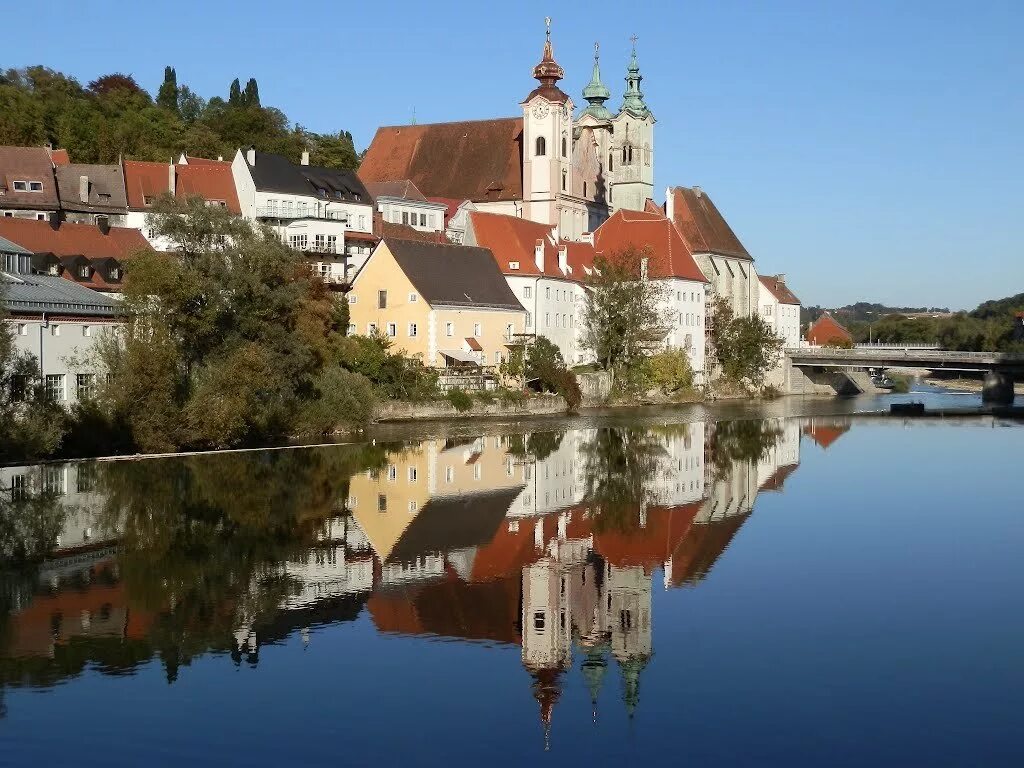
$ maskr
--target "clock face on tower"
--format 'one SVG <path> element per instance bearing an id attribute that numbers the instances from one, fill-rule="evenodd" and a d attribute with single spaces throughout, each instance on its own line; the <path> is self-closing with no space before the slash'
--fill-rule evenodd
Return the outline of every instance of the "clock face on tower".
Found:
<path id="1" fill-rule="evenodd" d="M 544 120 L 549 114 L 550 110 L 547 104 L 539 103 L 533 107 L 533 115 L 536 120 Z"/>

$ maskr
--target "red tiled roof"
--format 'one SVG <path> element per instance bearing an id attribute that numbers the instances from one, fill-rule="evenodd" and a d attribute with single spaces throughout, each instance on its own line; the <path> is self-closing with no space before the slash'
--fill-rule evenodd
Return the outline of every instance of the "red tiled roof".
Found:
<path id="1" fill-rule="evenodd" d="M 520 200 L 523 195 L 521 159 L 522 117 L 512 117 L 487 120 L 384 127 L 379 128 L 365 154 L 358 173 L 363 183 L 371 183 L 409 179 L 427 196 L 479 201 Z"/>
<path id="2" fill-rule="evenodd" d="M 705 578 L 720 557 L 728 547 L 742 525 L 750 517 L 748 513 L 693 525 L 673 555 L 670 579 L 673 585 L 678 587 L 684 584 L 695 585 Z"/>
<path id="3" fill-rule="evenodd" d="M 617 566 L 643 566 L 647 573 L 671 559 L 676 549 L 687 535 L 701 506 L 700 501 L 673 507 L 649 507 L 644 527 L 635 527 L 625 531 L 614 530 L 599 532 L 594 535 L 594 549 L 609 562 Z"/>
<path id="4" fill-rule="evenodd" d="M 827 312 L 809 325 L 806 335 L 807 342 L 817 345 L 825 345 L 831 342 L 847 341 L 852 342 L 852 335 Z"/>
<path id="5" fill-rule="evenodd" d="M 175 166 L 176 176 L 176 186 L 175 195 L 180 198 L 199 197 L 208 201 L 223 201 L 230 212 L 234 214 L 241 213 L 234 180 L 230 165 L 225 162 L 210 161 L 205 163 Z"/>
<path id="6" fill-rule="evenodd" d="M 776 276 L 759 276 L 761 284 L 782 304 L 799 305 L 800 301 L 786 285 L 780 274 Z"/>
<path id="7" fill-rule="evenodd" d="M 146 197 L 156 198 L 171 191 L 169 177 L 170 165 L 166 163 L 135 161 L 124 161 L 123 166 L 128 205 L 130 209 L 141 210 L 147 207 L 145 201 Z"/>
<path id="8" fill-rule="evenodd" d="M 833 425 L 814 424 L 807 426 L 804 430 L 805 434 L 809 435 L 814 442 L 824 449 L 828 448 L 850 429 L 850 425 Z"/>
<path id="9" fill-rule="evenodd" d="M 55 166 L 60 166 L 69 165 L 71 161 L 67 149 L 50 149 L 49 153 L 51 161 Z"/>
<path id="10" fill-rule="evenodd" d="M 211 159 L 185 155 L 188 166 L 217 166 L 230 168 L 232 161 Z"/>
<path id="11" fill-rule="evenodd" d="M 598 253 L 609 255 L 631 248 L 645 252 L 649 259 L 648 274 L 653 278 L 676 278 L 704 282 L 708 280 L 698 266 L 687 244 L 678 231 L 664 215 L 645 212 L 619 210 L 594 232 L 594 245 Z"/>
<path id="12" fill-rule="evenodd" d="M 561 241 L 559 246 L 567 248 L 567 262 L 572 271 L 573 278 L 579 281 L 584 281 L 588 275 L 588 270 L 592 270 L 596 253 L 593 243 L 571 241 Z"/>
<path id="13" fill-rule="evenodd" d="M 0 146 L 0 189 L 3 193 L 3 207 L 45 210 L 59 208 L 57 189 L 54 170 L 48 150 L 43 147 L 26 147 Z M 14 189 L 14 181 L 40 182 L 43 188 L 39 191 L 22 191 Z"/>
<path id="14" fill-rule="evenodd" d="M 62 222 L 55 231 L 49 222 L 12 218 L 0 218 L 0 235 L 34 253 L 52 253 L 57 256 L 81 255 L 91 259 L 112 257 L 120 260 L 141 250 L 150 250 L 150 246 L 138 229 L 111 227 L 105 236 L 96 225 Z"/>
<path id="15" fill-rule="evenodd" d="M 558 267 L 558 250 L 551 235 L 552 226 L 513 216 L 475 211 L 470 211 L 469 218 L 476 244 L 491 251 L 502 272 L 507 275 L 545 275 L 551 277 L 566 277 Z M 543 270 L 537 268 L 535 255 L 538 242 L 542 244 L 544 253 Z M 510 267 L 511 262 L 519 262 L 518 270 Z"/>
<path id="16" fill-rule="evenodd" d="M 653 199 L 648 198 L 645 201 L 644 211 L 650 213 L 664 215 L 664 209 L 652 200 Z"/>
<path id="17" fill-rule="evenodd" d="M 760 491 L 782 491 L 786 479 L 798 468 L 798 464 L 791 464 L 778 468 L 760 487 Z"/>
<path id="18" fill-rule="evenodd" d="M 413 182 L 407 179 L 376 182 L 364 182 L 364 186 L 374 199 L 381 197 L 389 197 L 428 202 L 426 198 Z"/>
<path id="19" fill-rule="evenodd" d="M 443 231 L 426 232 L 418 230 L 409 225 L 384 221 L 380 218 L 375 216 L 374 223 L 375 230 L 374 234 L 375 239 L 392 238 L 437 243 L 445 243 L 449 242 Z M 352 237 L 354 233 L 346 232 L 346 239 L 361 239 Z"/>
<path id="20" fill-rule="evenodd" d="M 456 214 L 459 208 L 466 200 L 462 198 L 434 197 L 427 197 L 428 201 L 446 205 L 447 209 L 444 216 L 446 226 L 448 221 Z"/>
<path id="21" fill-rule="evenodd" d="M 670 190 L 668 208 L 672 213 L 672 220 L 682 235 L 695 253 L 711 253 L 746 259 L 751 259 L 750 255 L 707 194 L 699 188 L 676 187 Z"/>

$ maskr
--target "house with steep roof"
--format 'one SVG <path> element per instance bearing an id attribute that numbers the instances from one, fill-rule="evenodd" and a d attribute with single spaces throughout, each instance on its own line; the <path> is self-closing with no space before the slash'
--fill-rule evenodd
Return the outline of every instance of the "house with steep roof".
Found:
<path id="1" fill-rule="evenodd" d="M 50 221 L 41 221 L 11 218 L 0 218 L 0 236 L 22 247 L 32 254 L 33 269 L 36 273 L 59 277 L 103 293 L 116 293 L 120 291 L 126 264 L 135 253 L 151 248 L 139 230 L 108 226 L 102 217 L 98 225 L 62 222 L 55 216 Z"/>
<path id="2" fill-rule="evenodd" d="M 664 341 L 667 348 L 685 349 L 698 384 L 702 381 L 705 371 L 709 369 L 706 359 L 707 310 L 705 297 L 710 283 L 680 232 L 665 215 L 643 211 L 619 210 L 592 235 L 595 251 L 606 256 L 631 250 L 641 255 L 646 278 L 662 283 L 664 297 L 661 313 L 672 322 Z"/>
<path id="3" fill-rule="evenodd" d="M 4 323 L 10 330 L 15 350 L 36 359 L 47 394 L 57 402 L 69 404 L 90 396 L 96 391 L 99 369 L 95 355 L 96 347 L 103 335 L 119 324 L 117 303 L 113 300 L 58 276 L 33 274 L 31 251 L 0 236 L 0 296 L 5 312 Z M 31 381 L 14 382 L 18 391 L 27 394 Z M 32 220 L 19 223 L 36 224 Z"/>
<path id="4" fill-rule="evenodd" d="M 830 313 L 824 312 L 819 318 L 809 324 L 805 338 L 808 343 L 815 346 L 844 346 L 853 344 L 853 338 L 848 330 L 834 319 Z"/>
<path id="5" fill-rule="evenodd" d="M 44 147 L 26 147 L 0 146 L 0 217 L 12 218 L 47 219 L 51 213 L 59 211 L 60 205 L 51 151 Z"/>
<path id="6" fill-rule="evenodd" d="M 594 229 L 616 208 L 641 209 L 653 193 L 653 116 L 639 87 L 642 79 L 636 56 L 635 41 L 626 74 L 627 86 L 620 109 L 614 113 L 605 106 L 612 93 L 602 83 L 596 50 L 591 81 L 582 92 L 587 105 L 579 119 L 574 118 L 575 103 L 558 85 L 566 74 L 554 57 L 549 22 L 541 60 L 532 70 L 538 85 L 519 104 L 520 115 L 495 119 L 379 127 L 365 154 L 359 172 L 365 183 L 410 180 L 428 197 L 471 202 L 477 210 L 520 217 L 556 228 L 558 239 L 575 241 Z"/>
<path id="7" fill-rule="evenodd" d="M 758 276 L 762 289 L 759 293 L 760 308 L 759 315 L 772 329 L 776 335 L 783 339 L 786 348 L 799 348 L 801 338 L 800 301 L 787 286 L 784 273 L 772 276 Z"/>
<path id="8" fill-rule="evenodd" d="M 127 219 L 127 205 L 124 176 L 121 164 L 90 164 L 71 163 L 56 166 L 55 170 L 58 192 L 63 219 L 71 223 L 94 224 L 104 221 L 110 226 L 125 227 Z"/>
<path id="9" fill-rule="evenodd" d="M 565 361 L 570 365 L 586 362 L 589 358 L 581 346 L 582 321 L 586 304 L 586 291 L 581 282 L 583 272 L 577 273 L 569 263 L 567 243 L 556 241 L 552 226 L 517 217 L 474 210 L 469 213 L 465 244 L 486 248 L 492 253 L 511 290 L 526 310 L 524 326 L 527 335 L 546 337 L 558 347 Z"/>
<path id="10" fill-rule="evenodd" d="M 760 285 L 752 257 L 740 241 L 708 195 L 699 187 L 671 187 L 666 192 L 665 214 L 676 226 L 711 285 L 712 295 L 727 297 L 735 315 L 747 317 L 757 313 Z"/>
<path id="11" fill-rule="evenodd" d="M 504 279 L 491 252 L 484 248 L 388 238 L 379 243 L 366 263 L 358 272 L 348 296 L 350 308 L 350 333 L 386 335 L 396 350 L 421 358 L 425 365 L 433 367 L 496 366 L 508 358 L 510 349 L 522 343 L 526 312 Z"/>
<path id="12" fill-rule="evenodd" d="M 396 181 L 370 182 L 364 184 L 376 204 L 376 210 L 383 222 L 405 225 L 422 232 L 444 232 L 448 203 L 428 200 L 412 181 L 405 179 Z"/>

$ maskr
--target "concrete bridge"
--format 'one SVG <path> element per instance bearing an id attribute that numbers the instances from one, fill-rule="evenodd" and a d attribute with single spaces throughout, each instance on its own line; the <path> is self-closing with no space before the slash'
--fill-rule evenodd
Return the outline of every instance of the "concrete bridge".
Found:
<path id="1" fill-rule="evenodd" d="M 1024 354 L 977 352 L 966 352 L 894 346 L 844 349 L 816 347 L 785 350 L 787 367 L 792 367 L 790 391 L 796 390 L 801 381 L 798 372 L 815 386 L 828 385 L 841 394 L 851 391 L 864 391 L 865 369 L 908 368 L 985 373 L 983 400 L 989 402 L 1012 403 L 1014 378 L 1024 376 Z"/>

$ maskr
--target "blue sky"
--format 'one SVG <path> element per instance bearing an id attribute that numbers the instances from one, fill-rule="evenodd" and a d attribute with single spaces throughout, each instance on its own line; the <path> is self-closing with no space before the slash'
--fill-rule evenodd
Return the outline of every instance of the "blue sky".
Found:
<path id="1" fill-rule="evenodd" d="M 543 46 L 543 16 L 552 15 L 556 58 L 567 72 L 563 88 L 576 99 L 589 78 L 593 41 L 602 43 L 602 73 L 618 107 L 631 37 L 635 32 L 648 103 L 656 115 L 656 181 L 660 200 L 668 184 L 700 185 L 710 194 L 766 274 L 782 271 L 805 304 L 837 305 L 857 300 L 970 308 L 982 300 L 1024 291 L 1024 98 L 1022 93 L 1024 6 L 1019 0 L 864 0 L 854 3 L 816 0 L 688 0 L 668 3 L 556 2 L 479 3 L 433 2 L 270 4 L 224 0 L 90 0 L 56 0 L 43 19 L 32 3 L 16 3 L 4 8 L 6 28 L 45 31 L 7 36 L 0 67 L 41 63 L 87 80 L 109 71 L 126 71 L 155 92 L 167 63 L 202 96 L 225 95 L 231 79 L 257 77 L 264 104 L 281 107 L 291 119 L 317 131 L 350 130 L 362 150 L 378 125 L 408 122 L 414 108 L 420 122 L 516 115 L 519 101 L 534 87 L 529 73 Z"/>

